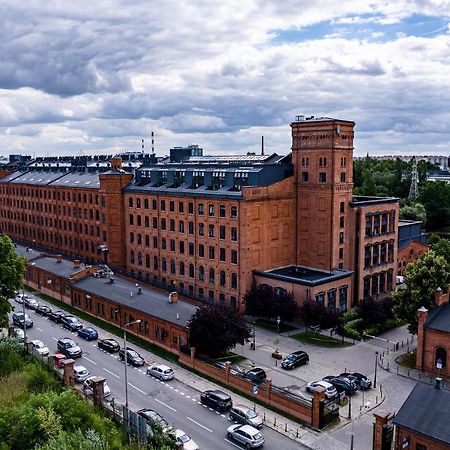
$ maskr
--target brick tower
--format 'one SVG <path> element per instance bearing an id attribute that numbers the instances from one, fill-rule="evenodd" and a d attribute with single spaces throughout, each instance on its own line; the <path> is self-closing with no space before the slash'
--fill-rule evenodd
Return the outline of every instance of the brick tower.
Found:
<path id="1" fill-rule="evenodd" d="M 349 268 L 353 255 L 350 254 L 349 223 L 348 206 L 352 196 L 353 182 L 352 177 L 354 122 L 329 118 L 320 118 L 297 116 L 297 120 L 291 124 L 292 132 L 292 153 L 294 168 L 294 180 L 296 192 L 296 219 L 297 223 L 296 244 L 296 264 L 328 270 L 339 268 Z"/>

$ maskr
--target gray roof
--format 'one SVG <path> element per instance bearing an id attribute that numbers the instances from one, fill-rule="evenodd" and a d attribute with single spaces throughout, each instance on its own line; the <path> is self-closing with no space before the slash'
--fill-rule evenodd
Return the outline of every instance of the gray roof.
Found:
<path id="1" fill-rule="evenodd" d="M 418 383 L 416 385 L 398 412 L 394 419 L 394 423 L 397 425 L 448 444 L 450 444 L 450 428 L 449 424 L 450 408 L 450 392 L 445 390 L 441 390 L 429 385 Z"/>
<path id="2" fill-rule="evenodd" d="M 195 306 L 185 302 L 169 303 L 168 298 L 168 294 L 154 289 L 150 289 L 142 286 L 142 294 L 137 294 L 136 283 L 120 278 L 115 277 L 115 282 L 112 284 L 103 278 L 97 278 L 90 276 L 75 283 L 75 286 L 87 292 L 112 300 L 118 304 L 129 307 L 183 327 L 185 327 L 196 310 Z M 133 293 L 132 297 L 129 293 Z"/>
<path id="3" fill-rule="evenodd" d="M 429 312 L 428 318 L 425 323 L 425 327 L 436 330 L 446 332 L 450 332 L 450 303 L 444 303 L 446 304 L 432 308 Z"/>
<path id="4" fill-rule="evenodd" d="M 54 181 L 52 185 L 56 186 L 67 187 L 75 187 L 87 189 L 87 188 L 98 189 L 100 188 L 99 174 L 90 172 L 66 172 L 62 177 Z"/>
<path id="5" fill-rule="evenodd" d="M 75 268 L 73 262 L 63 259 L 58 263 L 56 258 L 44 256 L 35 260 L 30 264 L 47 272 L 63 277 L 68 278 L 72 275 L 84 269 L 84 265 L 79 268 Z"/>
<path id="6" fill-rule="evenodd" d="M 22 245 L 15 243 L 14 244 L 17 255 L 24 257 L 28 260 L 38 257 L 41 253 L 41 252 L 31 248 L 31 247 L 22 246 Z"/>
<path id="7" fill-rule="evenodd" d="M 14 178 L 10 182 L 14 184 L 21 183 L 21 184 L 40 185 L 47 185 L 51 183 L 58 178 L 59 178 L 65 174 L 65 172 L 53 172 L 31 171 L 26 172 L 21 172 L 19 176 Z M 2 182 L 6 181 L 2 179 Z"/>

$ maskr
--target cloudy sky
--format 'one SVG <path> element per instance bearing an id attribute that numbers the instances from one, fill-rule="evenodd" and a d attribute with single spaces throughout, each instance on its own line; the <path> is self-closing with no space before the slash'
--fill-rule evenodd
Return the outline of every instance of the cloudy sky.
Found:
<path id="1" fill-rule="evenodd" d="M 141 1 L 129 0 L 26 0 L 0 0 L 0 156 L 15 153 L 42 155 L 113 153 L 124 150 L 139 150 L 143 136 L 149 151 L 151 130 L 156 133 L 156 153 L 166 155 L 171 146 L 197 143 L 209 153 L 231 153 L 260 150 L 261 134 L 265 137 L 266 152 L 288 153 L 290 145 L 290 123 L 297 114 L 329 116 L 357 121 L 355 154 L 450 154 L 450 0 L 191 0 Z"/>

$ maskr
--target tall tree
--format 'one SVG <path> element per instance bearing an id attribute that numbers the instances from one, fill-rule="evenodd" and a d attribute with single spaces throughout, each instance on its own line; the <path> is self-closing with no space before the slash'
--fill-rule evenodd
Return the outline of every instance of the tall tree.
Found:
<path id="1" fill-rule="evenodd" d="M 191 346 L 196 348 L 198 353 L 205 354 L 211 357 L 216 357 L 224 354 L 232 348 L 238 343 L 243 344 L 248 341 L 252 334 L 251 328 L 242 315 L 232 309 L 225 306 L 216 306 L 204 305 L 199 307 L 189 322 L 189 341 Z"/>
<path id="2" fill-rule="evenodd" d="M 394 293 L 394 312 L 396 317 L 406 322 L 410 332 L 416 334 L 418 325 L 417 318 L 417 310 L 423 306 L 429 309 L 434 306 L 434 294 L 437 288 L 447 289 L 450 282 L 450 265 L 443 256 L 438 256 L 432 249 L 430 251 L 418 258 L 414 263 L 410 263 L 406 268 L 404 272 L 404 280 L 406 287 Z"/>
<path id="3" fill-rule="evenodd" d="M 426 224 L 426 211 L 424 206 L 420 203 L 414 203 L 410 204 L 406 204 L 400 208 L 400 219 L 411 220 L 419 220 Z"/>
<path id="4" fill-rule="evenodd" d="M 427 229 L 434 230 L 450 225 L 450 184 L 440 181 L 431 181 L 426 183 L 424 187 L 420 191 L 420 200 L 427 212 Z"/>
<path id="5" fill-rule="evenodd" d="M 18 256 L 16 252 L 13 244 L 10 238 L 5 235 L 1 235 L 0 238 L 0 328 L 4 328 L 9 325 L 8 314 L 12 309 L 12 307 L 8 300 L 15 296 L 15 290 L 18 290 L 22 286 L 26 263 L 25 258 Z"/>
<path id="6" fill-rule="evenodd" d="M 445 258 L 448 264 L 450 264 L 450 239 L 442 238 L 436 234 L 432 234 L 428 239 L 429 244 L 431 245 L 431 249 L 437 254 L 435 255 L 441 256 Z"/>

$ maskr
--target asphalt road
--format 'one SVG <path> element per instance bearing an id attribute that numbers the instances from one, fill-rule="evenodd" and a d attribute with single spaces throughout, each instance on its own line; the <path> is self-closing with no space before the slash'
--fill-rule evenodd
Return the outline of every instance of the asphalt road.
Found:
<path id="1" fill-rule="evenodd" d="M 218 450 L 243 447 L 235 442 L 228 439 L 226 433 L 227 427 L 231 425 L 226 414 L 221 414 L 200 404 L 200 393 L 195 389 L 177 380 L 175 367 L 175 379 L 166 382 L 162 382 L 146 375 L 146 365 L 141 368 L 134 368 L 128 365 L 128 392 L 129 404 L 132 409 L 150 408 L 161 414 L 171 426 L 184 430 L 204 450 Z M 109 354 L 97 348 L 96 341 L 85 341 L 73 333 L 27 309 L 27 313 L 34 322 L 34 326 L 26 331 L 28 340 L 35 339 L 41 339 L 48 347 L 51 354 L 57 352 L 56 341 L 63 337 L 71 337 L 83 349 L 83 356 L 77 359 L 75 365 L 83 365 L 94 375 L 104 376 L 111 391 L 111 397 L 121 403 L 125 404 L 124 365 L 118 358 L 118 354 Z M 306 448 L 300 444 L 267 427 L 263 427 L 261 431 L 265 439 L 264 448 L 290 450 Z M 106 333 L 98 330 L 100 337 L 111 337 Z M 21 305 L 15 304 L 17 310 L 21 309 Z M 139 353 L 139 348 L 134 347 Z"/>

